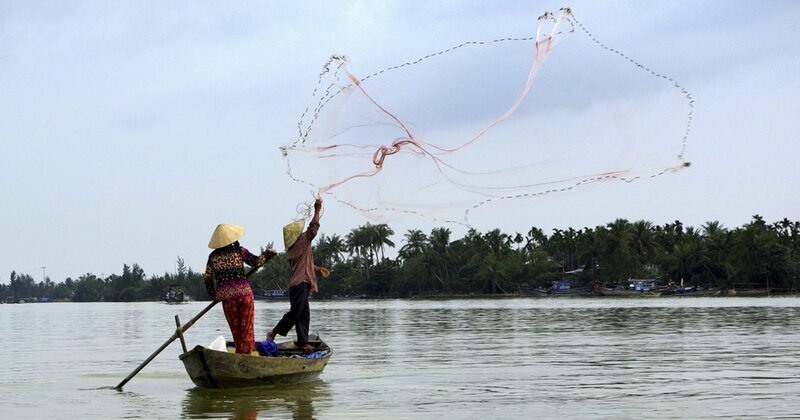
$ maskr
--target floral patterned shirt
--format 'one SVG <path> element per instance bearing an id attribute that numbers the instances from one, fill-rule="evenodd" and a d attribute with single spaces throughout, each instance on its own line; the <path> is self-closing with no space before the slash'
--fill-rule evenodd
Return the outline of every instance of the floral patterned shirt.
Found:
<path id="1" fill-rule="evenodd" d="M 266 253 L 256 256 L 250 253 L 246 248 L 234 244 L 214 250 L 209 256 L 204 277 L 206 289 L 211 299 L 219 301 L 229 300 L 254 295 L 245 276 L 245 263 L 253 267 L 257 267 L 263 265 L 269 257 Z"/>

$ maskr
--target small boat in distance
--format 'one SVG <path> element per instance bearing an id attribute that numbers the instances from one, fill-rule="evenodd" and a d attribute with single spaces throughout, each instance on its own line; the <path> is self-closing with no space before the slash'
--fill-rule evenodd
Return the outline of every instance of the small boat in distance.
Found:
<path id="1" fill-rule="evenodd" d="M 169 304 L 175 304 L 188 303 L 189 299 L 184 289 L 180 286 L 174 285 L 170 285 L 164 299 L 165 302 Z"/>
<path id="2" fill-rule="evenodd" d="M 534 297 L 545 297 L 549 296 L 548 290 L 544 288 L 534 288 L 528 285 L 518 285 L 518 292 L 519 296 Z"/>
<path id="3" fill-rule="evenodd" d="M 764 288 L 758 289 L 738 289 L 732 288 L 727 291 L 727 296 L 750 297 L 759 297 L 770 296 L 769 289 Z"/>
<path id="4" fill-rule="evenodd" d="M 662 295 L 662 291 L 658 290 L 636 290 L 626 289 L 622 286 L 615 286 L 611 287 L 606 286 L 597 288 L 597 296 L 624 297 L 657 297 Z"/>
<path id="5" fill-rule="evenodd" d="M 574 287 L 574 282 L 571 280 L 560 280 L 558 281 L 553 281 L 552 286 L 549 291 L 550 295 L 557 297 L 574 297 L 579 296 L 583 297 L 592 295 L 591 289 L 588 287 Z"/>
<path id="6" fill-rule="evenodd" d="M 711 288 L 703 288 L 696 286 L 682 286 L 674 288 L 670 295 L 679 297 L 686 296 L 701 297 L 718 296 L 722 296 L 722 291 L 719 287 Z"/>
<path id="7" fill-rule="evenodd" d="M 316 348 L 312 354 L 306 354 L 291 341 L 276 344 L 279 356 L 261 356 L 256 353 L 249 355 L 236 353 L 232 342 L 227 342 L 227 351 L 214 350 L 199 345 L 179 356 L 183 362 L 187 372 L 195 385 L 206 388 L 229 388 L 246 387 L 273 384 L 283 384 L 309 382 L 316 380 L 325 367 L 332 354 L 332 349 L 316 336 L 310 336 L 310 343 Z"/>
<path id="8" fill-rule="evenodd" d="M 265 293 L 259 294 L 254 294 L 255 300 L 274 300 L 287 299 L 288 295 L 285 290 L 276 289 L 271 290 L 267 290 L 263 292 Z"/>

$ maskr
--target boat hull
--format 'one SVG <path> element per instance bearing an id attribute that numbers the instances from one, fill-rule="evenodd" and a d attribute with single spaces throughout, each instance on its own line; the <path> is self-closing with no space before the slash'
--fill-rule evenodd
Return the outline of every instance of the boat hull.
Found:
<path id="1" fill-rule="evenodd" d="M 756 297 L 769 296 L 770 294 L 768 289 L 748 289 L 744 290 L 728 290 L 728 296 L 751 297 Z"/>
<path id="2" fill-rule="evenodd" d="M 332 353 L 329 348 L 325 350 L 326 354 L 322 357 L 316 359 L 297 357 L 270 357 L 245 355 L 208 349 L 201 346 L 196 347 L 180 356 L 191 379 L 197 386 L 207 388 L 233 388 L 275 384 L 285 384 L 307 382 L 316 380 L 325 367 Z"/>
<path id="3" fill-rule="evenodd" d="M 549 296 L 547 289 L 538 289 L 524 286 L 520 286 L 518 289 L 518 293 L 520 296 L 535 297 L 545 297 Z"/>
<path id="4" fill-rule="evenodd" d="M 620 297 L 658 297 L 662 295 L 662 291 L 639 291 L 629 290 L 625 289 L 621 290 L 606 288 L 600 288 L 597 293 L 599 296 Z"/>

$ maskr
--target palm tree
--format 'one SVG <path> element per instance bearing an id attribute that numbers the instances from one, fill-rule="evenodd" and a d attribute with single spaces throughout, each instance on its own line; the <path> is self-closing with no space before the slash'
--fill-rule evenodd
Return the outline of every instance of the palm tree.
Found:
<path id="1" fill-rule="evenodd" d="M 430 259 L 432 268 L 431 272 L 432 276 L 438 279 L 443 287 L 449 278 L 449 252 L 449 248 L 451 231 L 446 228 L 434 228 L 431 232 L 429 239 L 430 246 L 429 251 Z"/>
<path id="2" fill-rule="evenodd" d="M 339 235 L 335 234 L 328 236 L 321 234 L 314 249 L 319 257 L 320 264 L 324 266 L 329 266 L 343 261 L 342 254 L 347 251 L 347 245 L 343 239 Z"/>
<path id="3" fill-rule="evenodd" d="M 637 271 L 652 276 L 658 276 L 658 271 L 654 264 L 658 249 L 657 244 L 655 240 L 653 226 L 651 222 L 640 220 L 631 224 L 631 238 L 633 250 L 636 257 Z"/>
<path id="4" fill-rule="evenodd" d="M 566 253 L 566 261 L 568 266 L 571 270 L 577 268 L 578 265 L 577 260 L 577 255 L 578 240 L 577 242 L 578 233 L 571 227 L 565 231 L 564 236 L 564 246 Z"/>
<path id="5" fill-rule="evenodd" d="M 361 267 L 362 271 L 366 270 L 366 278 L 369 279 L 369 268 L 371 265 L 373 260 L 372 255 L 372 242 L 368 228 L 371 225 L 367 224 L 366 226 L 356 228 L 346 235 L 345 240 L 348 252 L 351 256 L 355 256 L 356 260 L 360 262 L 359 266 Z"/>
<path id="6" fill-rule="evenodd" d="M 545 248 L 549 255 L 553 257 L 557 261 L 564 267 L 567 264 L 564 249 L 564 232 L 560 229 L 554 227 L 553 232 L 547 240 Z"/>
<path id="7" fill-rule="evenodd" d="M 451 231 L 446 228 L 435 228 L 431 231 L 430 238 L 430 243 L 434 250 L 439 251 L 445 251 L 450 242 Z"/>
<path id="8" fill-rule="evenodd" d="M 485 273 L 484 292 L 495 293 L 498 289 L 499 280 L 503 277 L 499 268 L 501 261 L 512 252 L 510 242 L 508 241 L 509 235 L 503 233 L 498 229 L 494 229 L 483 235 L 483 245 L 487 248 L 483 251 L 486 255 L 483 265 L 482 270 Z M 533 231 L 537 228 L 532 228 Z"/>
<path id="9" fill-rule="evenodd" d="M 504 255 L 508 253 L 511 249 L 510 244 L 507 240 L 508 236 L 507 234 L 503 233 L 498 229 L 493 230 L 488 232 L 483 236 L 490 252 L 498 256 Z"/>
<path id="10" fill-rule="evenodd" d="M 788 257 L 787 248 L 781 246 L 778 233 L 771 229 L 759 215 L 755 215 L 752 222 L 746 225 L 741 229 L 737 229 L 732 238 L 733 243 L 732 262 L 742 279 L 758 287 L 770 289 L 779 283 L 788 283 L 783 268 Z"/>
<path id="11" fill-rule="evenodd" d="M 547 241 L 547 246 L 549 254 L 557 261 L 562 264 L 562 268 L 571 270 L 576 268 L 576 259 L 578 240 L 578 233 L 572 228 L 565 230 L 554 228 L 553 233 Z"/>
<path id="12" fill-rule="evenodd" d="M 529 251 L 532 251 L 539 247 L 544 245 L 547 241 L 547 237 L 541 229 L 536 227 L 531 227 L 525 238 L 526 242 L 525 249 Z"/>
<path id="13" fill-rule="evenodd" d="M 705 236 L 709 238 L 713 237 L 718 234 L 726 231 L 723 225 L 718 221 L 710 221 L 706 222 L 702 228 Z"/>
<path id="14" fill-rule="evenodd" d="M 522 243 L 523 241 L 524 243 L 525 239 L 518 231 L 514 236 L 513 238 L 513 242 L 517 245 L 517 251 L 519 251 Z"/>
<path id="15" fill-rule="evenodd" d="M 687 240 L 680 243 L 676 244 L 673 250 L 672 255 L 676 265 L 675 270 L 680 278 L 684 278 L 691 279 L 693 274 L 700 274 L 703 272 L 702 267 L 710 271 L 708 264 L 709 260 L 704 250 L 702 242 L 695 240 Z"/>
<path id="16" fill-rule="evenodd" d="M 633 244 L 638 255 L 642 256 L 647 254 L 652 248 L 654 244 L 653 237 L 653 226 L 651 222 L 640 220 L 631 225 L 631 231 Z"/>
<path id="17" fill-rule="evenodd" d="M 709 221 L 704 224 L 702 228 L 704 235 L 704 240 L 706 251 L 708 258 L 708 269 L 712 276 L 714 286 L 730 286 L 730 280 L 732 277 L 732 267 L 730 259 L 731 247 L 731 233 L 718 221 Z M 720 284 L 720 277 L 724 277 L 724 285 Z"/>
<path id="18" fill-rule="evenodd" d="M 389 239 L 395 232 L 386 224 L 371 225 L 367 224 L 370 228 L 373 241 L 373 245 L 376 249 L 380 249 L 381 256 L 381 260 L 385 260 L 385 246 L 389 246 L 393 248 L 395 246 L 394 242 Z"/>
<path id="19" fill-rule="evenodd" d="M 421 230 L 415 229 L 410 229 L 404 236 L 406 239 L 406 244 L 402 246 L 399 252 L 399 257 L 406 260 L 414 256 L 419 255 L 424 251 L 428 237 Z"/>
<path id="20" fill-rule="evenodd" d="M 605 227 L 601 226 L 597 227 L 595 238 L 599 254 L 600 263 L 606 276 L 606 280 L 613 283 L 617 283 L 634 275 L 637 270 L 632 246 L 633 240 L 631 225 L 626 219 L 616 219 L 613 223 L 608 223 Z"/>

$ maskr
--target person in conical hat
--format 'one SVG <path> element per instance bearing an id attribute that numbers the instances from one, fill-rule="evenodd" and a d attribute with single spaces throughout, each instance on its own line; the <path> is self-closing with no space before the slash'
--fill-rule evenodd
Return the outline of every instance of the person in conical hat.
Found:
<path id="1" fill-rule="evenodd" d="M 219 224 L 214 231 L 208 245 L 212 249 L 217 249 L 232 244 L 242 237 L 244 233 L 244 228 L 240 226 L 231 224 Z"/>
<path id="2" fill-rule="evenodd" d="M 284 245 L 287 250 L 293 245 L 303 232 L 303 229 L 305 225 L 305 220 L 296 220 L 283 227 L 283 231 Z"/>
<path id="3" fill-rule="evenodd" d="M 269 248 L 259 256 L 252 255 L 247 249 L 240 245 L 238 241 L 244 234 L 244 227 L 230 224 L 219 224 L 214 231 L 208 245 L 213 250 L 209 256 L 204 277 L 204 281 L 209 297 L 213 300 L 222 302 L 224 313 L 233 337 L 237 353 L 249 354 L 255 350 L 254 329 L 254 298 L 252 290 L 246 277 L 244 264 L 254 267 L 260 267 L 277 254 L 273 248 Z"/>
<path id="4" fill-rule="evenodd" d="M 293 326 L 296 330 L 297 336 L 297 345 L 307 351 L 313 351 L 314 347 L 308 341 L 308 334 L 310 322 L 310 310 L 308 300 L 310 295 L 318 291 L 316 272 L 321 273 L 325 278 L 330 274 L 329 270 L 314 265 L 312 247 L 311 245 L 319 230 L 320 211 L 322 206 L 322 201 L 319 197 L 314 204 L 314 214 L 308 228 L 303 232 L 304 220 L 293 221 L 283 228 L 284 244 L 287 250 L 286 255 L 291 268 L 291 273 L 288 286 L 290 303 L 290 309 L 267 335 L 267 340 L 273 340 L 277 335 L 286 336 Z"/>

